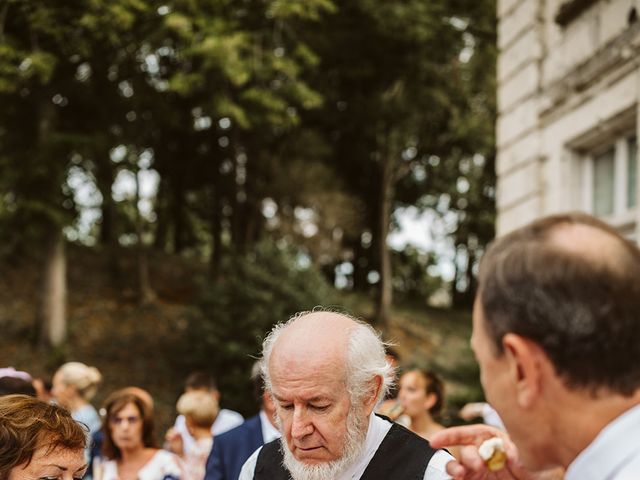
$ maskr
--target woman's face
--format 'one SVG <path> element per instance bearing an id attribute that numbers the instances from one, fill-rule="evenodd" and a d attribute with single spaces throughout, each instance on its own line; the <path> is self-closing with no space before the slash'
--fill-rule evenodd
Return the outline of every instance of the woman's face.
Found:
<path id="1" fill-rule="evenodd" d="M 50 480 L 81 480 L 86 472 L 87 466 L 83 449 L 72 450 L 61 448 L 57 448 L 51 451 L 45 446 L 41 446 L 35 452 L 30 462 L 14 467 L 9 474 L 9 480 L 38 480 L 43 479 Z"/>
<path id="2" fill-rule="evenodd" d="M 109 426 L 114 444 L 121 450 L 129 450 L 144 447 L 143 440 L 143 420 L 142 415 L 137 406 L 133 403 L 127 403 L 122 409 L 112 414 L 109 420 Z"/>
<path id="3" fill-rule="evenodd" d="M 405 413 L 411 417 L 415 417 L 424 413 L 434 404 L 434 394 L 426 394 L 427 381 L 424 376 L 413 370 L 402 375 L 399 383 L 400 387 L 399 389 L 398 398 L 405 411 Z"/>

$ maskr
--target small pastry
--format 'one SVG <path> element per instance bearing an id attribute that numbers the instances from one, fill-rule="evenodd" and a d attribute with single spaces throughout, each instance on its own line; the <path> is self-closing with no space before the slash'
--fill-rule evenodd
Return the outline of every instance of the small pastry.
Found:
<path id="1" fill-rule="evenodd" d="M 489 471 L 494 472 L 504 468 L 507 458 L 503 440 L 497 437 L 493 437 L 483 442 L 478 449 L 479 454 L 486 464 Z"/>

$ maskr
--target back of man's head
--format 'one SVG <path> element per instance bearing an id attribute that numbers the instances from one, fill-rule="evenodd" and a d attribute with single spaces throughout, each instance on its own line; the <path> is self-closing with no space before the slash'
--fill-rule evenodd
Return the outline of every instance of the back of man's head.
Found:
<path id="1" fill-rule="evenodd" d="M 27 381 L 22 378 L 19 378 L 6 376 L 0 378 L 0 396 L 15 394 L 22 394 L 31 396 L 36 397 L 36 391 L 31 382 Z"/>
<path id="2" fill-rule="evenodd" d="M 217 391 L 217 385 L 215 380 L 213 376 L 203 371 L 197 371 L 191 373 L 187 378 L 185 382 L 185 390 L 188 391 L 194 390 Z"/>
<path id="3" fill-rule="evenodd" d="M 586 214 L 575 213 L 542 218 L 495 241 L 486 252 L 480 269 L 479 298 L 486 326 L 498 353 L 502 353 L 502 337 L 511 331 L 534 341 L 544 349 L 556 371 L 570 388 L 583 388 L 593 391 L 604 389 L 628 396 L 640 387 L 640 250 L 608 225 Z"/>

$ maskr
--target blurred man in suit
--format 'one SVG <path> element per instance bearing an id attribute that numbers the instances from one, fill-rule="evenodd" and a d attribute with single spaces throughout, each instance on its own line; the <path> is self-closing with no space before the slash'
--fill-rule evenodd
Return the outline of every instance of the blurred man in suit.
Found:
<path id="1" fill-rule="evenodd" d="M 241 425 L 225 433 L 215 437 L 213 447 L 207 462 L 205 480 L 237 480 L 239 476 L 242 466 L 255 450 L 267 443 L 280 437 L 280 433 L 275 426 L 275 407 L 269 394 L 264 391 L 264 383 L 262 375 L 260 362 L 256 362 L 252 371 L 252 379 L 254 386 L 254 392 L 261 405 L 261 410 L 258 414 L 248 419 Z"/>

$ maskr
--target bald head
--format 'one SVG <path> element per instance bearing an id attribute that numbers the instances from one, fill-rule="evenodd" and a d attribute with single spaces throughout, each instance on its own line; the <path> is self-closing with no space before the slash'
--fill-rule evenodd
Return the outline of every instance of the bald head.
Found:
<path id="1" fill-rule="evenodd" d="M 384 345 L 371 325 L 344 314 L 326 311 L 300 312 L 285 323 L 276 325 L 263 342 L 263 362 L 262 366 L 266 389 L 272 392 L 272 377 L 282 371 L 291 371 L 295 369 L 310 368 L 317 372 L 329 372 L 341 375 L 344 382 L 354 397 L 362 394 L 363 385 L 369 382 L 375 377 L 381 377 L 381 394 L 385 393 L 392 380 L 393 368 L 386 361 L 384 353 Z"/>
<path id="2" fill-rule="evenodd" d="M 343 315 L 330 312 L 315 312 L 301 315 L 283 329 L 281 334 L 274 343 L 273 352 L 268 367 L 272 368 L 277 364 L 286 363 L 288 368 L 304 362 L 320 367 L 331 366 L 345 372 L 345 366 L 347 358 L 348 343 L 350 332 L 358 325 L 351 319 Z"/>
<path id="3" fill-rule="evenodd" d="M 640 251 L 608 225 L 588 215 L 577 213 L 543 218 L 496 240 L 487 251 L 482 261 L 479 278 L 479 305 L 483 313 L 484 323 L 499 355 L 502 351 L 502 338 L 507 333 L 512 332 L 528 338 L 541 345 L 559 373 L 570 386 L 599 389 L 604 387 L 627 395 L 640 386 L 640 370 L 634 367 L 640 360 L 640 320 L 637 316 L 640 307 Z"/>
<path id="4" fill-rule="evenodd" d="M 605 268 L 621 272 L 631 262 L 637 261 L 637 249 L 624 239 L 606 224 L 604 230 L 600 225 L 591 223 L 576 223 L 562 222 L 550 227 L 548 241 L 550 247 L 554 246 L 568 255 L 579 256 L 582 260 L 591 264 L 593 268 Z"/>

